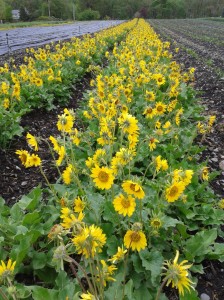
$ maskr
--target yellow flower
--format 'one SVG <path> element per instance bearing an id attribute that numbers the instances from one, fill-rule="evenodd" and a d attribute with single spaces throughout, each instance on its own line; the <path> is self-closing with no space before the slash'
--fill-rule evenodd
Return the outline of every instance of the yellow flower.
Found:
<path id="1" fill-rule="evenodd" d="M 173 202 L 177 200 L 181 195 L 183 192 L 185 188 L 185 185 L 183 181 L 178 181 L 180 182 L 174 182 L 171 186 L 166 189 L 166 191 L 165 196 L 167 201 L 169 202 Z"/>
<path id="2" fill-rule="evenodd" d="M 147 244 L 147 242 L 145 234 L 140 230 L 132 231 L 134 230 L 128 230 L 125 235 L 124 238 L 124 244 L 127 248 L 131 248 L 133 250 L 137 250 L 138 252 L 141 250 L 146 248 Z"/>
<path id="3" fill-rule="evenodd" d="M 192 179 L 193 173 L 194 173 L 193 170 L 185 170 L 185 172 L 183 176 L 182 175 L 182 180 L 186 186 L 190 184 Z"/>
<path id="4" fill-rule="evenodd" d="M 177 249 L 176 254 L 176 255 L 173 261 L 165 261 L 164 264 L 164 269 L 166 270 L 163 274 L 165 277 L 167 281 L 166 285 L 167 287 L 170 283 L 172 284 L 172 288 L 177 288 L 180 294 L 184 296 L 184 289 L 185 289 L 189 290 L 194 288 L 192 285 L 193 283 L 188 277 L 189 274 L 187 270 L 188 269 L 193 265 L 186 265 L 187 261 L 188 260 L 183 260 L 182 262 L 178 264 L 179 252 Z"/>
<path id="5" fill-rule="evenodd" d="M 49 139 L 53 145 L 53 148 L 57 153 L 58 151 L 60 148 L 60 147 L 56 139 L 52 136 L 50 136 Z"/>
<path id="6" fill-rule="evenodd" d="M 157 115 L 161 115 L 165 113 L 166 109 L 166 105 L 165 104 L 161 102 L 157 102 L 155 109 L 155 111 Z"/>
<path id="7" fill-rule="evenodd" d="M 43 80 L 40 78 L 36 78 L 35 81 L 35 85 L 39 87 L 43 85 Z"/>
<path id="8" fill-rule="evenodd" d="M 36 138 L 28 132 L 26 136 L 27 141 L 29 145 L 33 147 L 35 151 L 38 151 L 38 144 Z"/>
<path id="9" fill-rule="evenodd" d="M 130 195 L 134 195 L 135 197 L 139 199 L 143 199 L 145 195 L 143 188 L 137 183 L 130 180 L 127 180 L 123 182 L 122 187 L 125 192 Z"/>
<path id="10" fill-rule="evenodd" d="M 72 228 L 78 224 L 79 225 L 82 221 L 84 217 L 83 213 L 81 211 L 78 215 L 78 217 L 76 217 L 74 213 L 68 208 L 67 207 L 63 207 L 61 210 L 61 214 L 62 213 L 60 217 L 63 221 L 60 225 L 67 229 L 68 229 Z"/>
<path id="11" fill-rule="evenodd" d="M 110 189 L 113 184 L 114 178 L 114 176 L 112 170 L 106 167 L 102 167 L 96 166 L 91 170 L 92 172 L 91 177 L 95 179 L 92 180 L 95 182 L 96 187 L 103 190 L 104 189 L 108 190 L 109 189 Z"/>
<path id="12" fill-rule="evenodd" d="M 102 281 L 104 286 L 106 286 L 106 282 L 109 281 L 117 281 L 112 277 L 111 276 L 117 268 L 115 265 L 112 265 L 108 266 L 104 260 L 99 261 L 101 262 L 102 268 L 99 270 L 98 266 L 97 269 L 99 273 L 97 280 L 101 282 Z"/>
<path id="13" fill-rule="evenodd" d="M 145 97 L 147 101 L 154 101 L 155 100 L 155 96 L 154 92 L 150 91 L 147 91 L 146 89 L 146 97 Z"/>
<path id="14" fill-rule="evenodd" d="M 148 118 L 152 119 L 155 115 L 155 109 L 151 108 L 153 107 L 148 106 L 148 108 L 147 106 L 143 113 L 143 115 L 147 116 L 145 117 Z"/>
<path id="15" fill-rule="evenodd" d="M 88 291 L 86 292 L 88 293 L 85 293 L 81 294 L 81 299 L 84 300 L 97 300 L 97 298 Z"/>
<path id="16" fill-rule="evenodd" d="M 10 100 L 8 98 L 4 98 L 3 105 L 3 106 L 5 109 L 9 108 L 10 104 Z"/>
<path id="17" fill-rule="evenodd" d="M 115 198 L 113 202 L 114 208 L 119 214 L 123 214 L 124 216 L 128 215 L 130 217 L 133 213 L 135 210 L 136 205 L 135 200 L 132 196 L 129 195 L 125 197 L 123 194 L 121 194 Z"/>
<path id="18" fill-rule="evenodd" d="M 127 113 L 122 113 L 122 115 L 118 118 L 118 122 L 120 126 L 120 127 L 124 133 L 127 133 L 132 134 L 139 130 L 138 125 L 137 126 L 138 120 L 136 118 L 131 115 Z"/>
<path id="19" fill-rule="evenodd" d="M 150 221 L 150 223 L 151 227 L 157 230 L 162 226 L 162 222 L 160 218 L 156 217 L 153 217 Z"/>
<path id="20" fill-rule="evenodd" d="M 65 156 L 66 152 L 65 151 L 65 147 L 63 146 L 59 146 L 58 152 L 59 156 L 57 160 L 56 161 L 56 165 L 59 166 L 60 166 Z"/>
<path id="21" fill-rule="evenodd" d="M 86 205 L 84 201 L 79 197 L 77 197 L 74 201 L 74 212 L 82 212 L 84 209 Z"/>
<path id="22" fill-rule="evenodd" d="M 127 253 L 127 248 L 125 251 L 123 248 L 123 244 L 122 247 L 118 247 L 117 253 L 113 255 L 111 259 L 108 259 L 108 261 L 112 261 L 112 263 L 116 263 L 124 259 L 125 254 Z"/>
<path id="23" fill-rule="evenodd" d="M 224 209 L 224 198 L 220 200 L 218 204 L 219 208 Z"/>
<path id="24" fill-rule="evenodd" d="M 154 151 L 152 150 L 156 149 L 156 143 L 160 143 L 158 142 L 160 141 L 155 138 L 150 138 L 149 143 L 149 145 L 150 151 Z"/>
<path id="25" fill-rule="evenodd" d="M 75 117 L 74 116 L 72 111 L 71 113 L 68 109 L 64 109 L 64 114 L 58 116 L 58 118 L 57 127 L 59 131 L 70 133 L 72 130 L 73 125 Z"/>
<path id="26" fill-rule="evenodd" d="M 63 170 L 62 176 L 64 183 L 68 185 L 69 184 L 71 183 L 71 177 L 73 169 L 73 168 L 72 164 L 69 164 L 64 171 Z"/>
<path id="27" fill-rule="evenodd" d="M 72 240 L 72 241 L 76 248 L 78 254 L 82 254 L 83 255 L 87 258 L 91 257 L 93 258 L 94 257 L 96 253 L 98 253 L 102 252 L 103 247 L 106 242 L 106 236 L 103 232 L 102 229 L 94 225 L 89 226 L 91 227 L 86 227 L 77 234 L 75 236 Z"/>
<path id="28" fill-rule="evenodd" d="M 27 166 L 31 167 L 35 166 L 36 167 L 41 165 L 41 160 L 39 156 L 35 154 L 33 154 L 28 157 Z"/>
<path id="29" fill-rule="evenodd" d="M 2 281 L 9 277 L 13 275 L 13 273 L 16 263 L 16 261 L 13 262 L 11 259 L 9 259 L 6 266 L 5 262 L 1 260 L 0 269 L 0 281 Z"/>
<path id="30" fill-rule="evenodd" d="M 30 153 L 29 155 L 28 151 L 24 150 L 16 150 L 15 154 L 16 153 L 19 157 L 19 158 L 21 161 L 21 162 L 26 168 L 29 167 L 29 163 Z"/>
<path id="31" fill-rule="evenodd" d="M 205 166 L 205 167 L 202 168 L 201 172 L 201 176 L 204 181 L 208 181 L 209 179 L 209 168 Z"/>

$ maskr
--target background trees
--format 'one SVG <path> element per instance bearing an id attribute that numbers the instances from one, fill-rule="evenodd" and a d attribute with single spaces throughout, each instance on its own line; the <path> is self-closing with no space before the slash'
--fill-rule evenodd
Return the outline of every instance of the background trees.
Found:
<path id="1" fill-rule="evenodd" d="M 103 19 L 107 18 L 116 19 L 128 19 L 137 16 L 148 18 L 189 18 L 202 17 L 221 16 L 224 9 L 224 0 L 0 0 L 0 20 L 2 19 L 8 21 L 10 20 L 10 13 L 11 9 L 20 9 L 21 13 L 21 19 L 25 21 L 37 19 L 44 16 L 51 18 L 55 18 L 64 20 L 69 19 L 73 19 L 94 18 L 99 18 Z"/>

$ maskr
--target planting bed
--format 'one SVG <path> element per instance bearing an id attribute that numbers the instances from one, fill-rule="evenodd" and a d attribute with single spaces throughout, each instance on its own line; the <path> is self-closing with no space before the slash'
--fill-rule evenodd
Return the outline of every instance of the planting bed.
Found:
<path id="1" fill-rule="evenodd" d="M 171 43 L 171 47 L 175 60 L 182 65 L 183 70 L 192 67 L 196 68 L 195 76 L 196 78 L 194 85 L 202 99 L 202 103 L 206 105 L 205 114 L 214 114 L 218 117 L 216 123 L 210 135 L 207 135 L 203 143 L 207 147 L 201 156 L 201 160 L 208 160 L 209 167 L 212 171 L 217 170 L 221 173 L 211 184 L 216 194 L 224 198 L 224 107 L 223 96 L 224 90 L 223 66 L 223 45 L 221 39 L 223 32 L 223 24 L 218 22 L 200 21 L 172 21 L 162 20 L 160 21 L 154 20 L 149 22 L 151 23 L 164 41 L 168 39 Z M 17 139 L 14 139 L 7 150 L 0 150 L 0 162 L 1 166 L 0 183 L 0 194 L 6 201 L 10 205 L 14 203 L 23 195 L 28 193 L 31 189 L 39 184 L 45 185 L 45 182 L 37 168 L 30 168 L 26 169 L 22 167 L 17 155 L 14 153 L 18 149 L 28 149 L 25 136 Z M 40 136 L 47 139 L 50 135 L 57 136 L 58 134 L 55 124 L 57 123 L 58 117 L 64 110 L 58 106 L 53 110 L 49 112 L 42 110 L 35 110 L 22 118 L 22 126 L 28 131 L 32 131 L 33 135 Z M 222 300 L 224 297 L 224 263 L 205 261 L 204 266 L 205 274 L 198 276 L 198 284 L 197 289 L 200 294 L 205 293 L 209 296 L 211 300 Z M 43 168 L 50 182 L 55 183 L 58 177 L 58 173 L 51 163 L 51 156 L 44 144 L 41 144 L 39 153 L 43 160 Z M 82 94 L 89 86 L 90 77 L 88 73 L 81 82 L 77 84 L 72 94 L 70 104 L 66 107 L 75 109 L 78 107 Z M 177 300 L 178 297 L 176 293 L 167 288 L 167 294 L 170 300 Z M 23 53 L 21 52 L 14 56 L 17 62 L 22 60 Z M 176 47 L 180 48 L 178 53 L 174 52 Z M 213 42 L 207 42 L 212 36 Z M 215 34 L 211 33 L 214 29 Z M 78 127 L 82 124 L 76 124 Z"/>
<path id="2" fill-rule="evenodd" d="M 153 26 L 155 31 L 159 34 L 163 41 L 170 41 L 173 55 L 175 60 L 182 65 L 183 70 L 193 67 L 196 69 L 195 74 L 195 81 L 194 86 L 198 92 L 198 95 L 201 99 L 202 104 L 205 105 L 205 114 L 215 114 L 217 118 L 217 122 L 213 129 L 212 133 L 202 142 L 206 148 L 201 155 L 201 160 L 208 160 L 208 164 L 211 170 L 219 170 L 219 175 L 211 183 L 214 192 L 224 199 L 224 43 L 223 41 L 224 27 L 223 23 L 204 20 L 150 20 L 150 24 Z M 206 293 L 214 300 L 220 300 L 224 299 L 224 263 L 208 261 L 204 265 L 205 274 L 199 276 L 198 289 L 200 293 Z M 180 48 L 177 54 L 175 48 Z"/>

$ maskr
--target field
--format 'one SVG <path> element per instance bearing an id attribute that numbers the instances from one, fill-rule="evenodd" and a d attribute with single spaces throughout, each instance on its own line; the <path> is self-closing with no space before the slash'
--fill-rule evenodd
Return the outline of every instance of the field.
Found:
<path id="1" fill-rule="evenodd" d="M 7 273 L 4 264 L 0 269 L 0 279 L 6 285 L 0 291 L 4 300 L 10 292 L 12 299 L 96 299 L 126 299 L 196 300 L 203 293 L 215 300 L 223 300 L 224 260 L 223 234 L 224 182 L 224 105 L 222 100 L 224 88 L 223 71 L 223 23 L 206 20 L 149 20 L 160 39 L 144 20 L 133 20 L 100 35 L 85 37 L 25 52 L 17 53 L 8 69 L 2 64 L 0 79 L 9 86 L 2 85 L 1 92 L 3 106 L 2 115 L 8 121 L 7 126 L 2 122 L 0 158 L 1 167 L 0 182 L 1 199 L 0 258 L 6 262 L 10 258 L 17 263 Z M 20 81 L 20 97 L 15 92 L 15 86 Z M 29 56 L 22 67 L 23 55 Z M 10 75 L 14 83 L 9 87 Z M 8 71 L 13 67 L 14 77 Z M 86 231 L 93 240 L 84 236 Z M 5 96 L 10 99 L 9 106 Z M 18 113 L 18 125 L 15 117 Z"/>

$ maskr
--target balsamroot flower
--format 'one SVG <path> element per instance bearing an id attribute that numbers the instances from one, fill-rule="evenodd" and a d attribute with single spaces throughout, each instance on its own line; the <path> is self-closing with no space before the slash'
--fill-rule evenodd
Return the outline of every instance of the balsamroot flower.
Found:
<path id="1" fill-rule="evenodd" d="M 30 146 L 34 148 L 35 151 L 38 151 L 38 144 L 36 138 L 28 132 L 26 136 L 27 141 Z"/>
<path id="2" fill-rule="evenodd" d="M 113 255 L 111 259 L 108 259 L 108 261 L 112 261 L 113 264 L 121 261 L 124 259 L 126 252 L 127 254 L 127 249 L 124 250 L 123 248 L 123 244 L 122 247 L 118 247 L 117 253 Z"/>
<path id="3" fill-rule="evenodd" d="M 167 287 L 170 283 L 172 284 L 172 288 L 177 288 L 180 294 L 184 296 L 184 289 L 190 290 L 191 287 L 193 290 L 193 285 L 192 287 L 193 282 L 188 278 L 189 273 L 187 270 L 193 265 L 186 265 L 187 261 L 188 260 L 183 260 L 182 262 L 178 264 L 179 252 L 177 249 L 176 254 L 176 255 L 173 261 L 166 261 L 164 262 L 164 266 L 165 272 L 161 275 L 165 275 L 165 279 L 163 280 L 167 281 L 166 285 Z"/>
<path id="4" fill-rule="evenodd" d="M 91 177 L 95 179 L 92 180 L 95 182 L 96 187 L 103 190 L 103 189 L 107 190 L 110 189 L 113 184 L 114 178 L 113 171 L 110 169 L 106 167 L 104 167 L 94 166 L 96 167 L 91 170 L 92 172 Z"/>
<path id="5" fill-rule="evenodd" d="M 97 300 L 97 298 L 92 294 L 88 291 L 86 292 L 88 293 L 85 293 L 81 294 L 81 300 Z"/>
<path id="6" fill-rule="evenodd" d="M 134 195 L 135 197 L 139 199 L 143 199 L 145 195 L 143 188 L 137 183 L 130 180 L 127 180 L 123 182 L 122 187 L 125 192 L 130 195 Z"/>
<path id="7" fill-rule="evenodd" d="M 10 258 L 7 263 L 6 265 L 5 262 L 1 260 L 0 269 L 0 282 L 5 280 L 7 278 L 12 276 L 13 274 L 14 269 L 16 264 L 16 261 L 13 262 Z"/>
<path id="8" fill-rule="evenodd" d="M 124 216 L 128 215 L 130 217 L 133 213 L 135 210 L 136 205 L 135 200 L 131 195 L 123 196 L 125 195 L 121 194 L 116 197 L 115 198 L 113 202 L 114 207 L 115 211 L 116 211 L 120 214 L 124 215 Z"/>
<path id="9" fill-rule="evenodd" d="M 186 186 L 184 182 L 182 181 L 178 181 L 180 182 L 174 182 L 171 186 L 166 189 L 165 195 L 166 199 L 168 202 L 172 202 L 176 201 L 180 197 L 184 190 Z"/>
<path id="10" fill-rule="evenodd" d="M 102 252 L 103 247 L 106 242 L 106 236 L 103 232 L 101 228 L 94 225 L 91 225 L 91 226 L 83 228 L 80 232 L 76 234 L 72 241 L 76 248 L 78 254 L 81 254 L 85 256 L 85 258 L 93 257 L 98 253 Z"/>
<path id="11" fill-rule="evenodd" d="M 137 250 L 138 252 L 141 250 L 145 249 L 147 245 L 147 242 L 145 234 L 142 232 L 141 227 L 142 227 L 141 224 L 137 223 L 134 223 L 132 227 L 133 230 L 128 230 L 125 235 L 124 238 L 124 243 L 125 247 L 130 248 L 133 250 Z"/>

